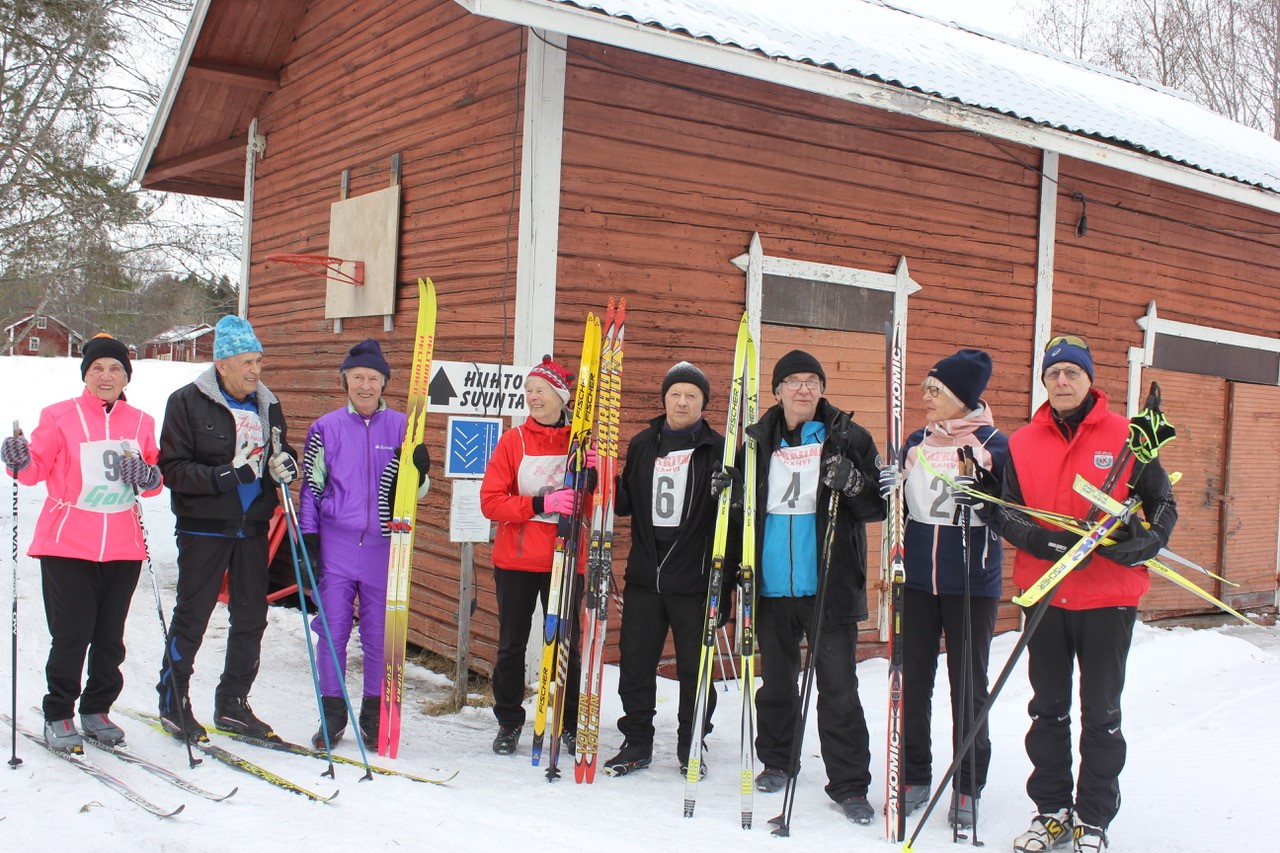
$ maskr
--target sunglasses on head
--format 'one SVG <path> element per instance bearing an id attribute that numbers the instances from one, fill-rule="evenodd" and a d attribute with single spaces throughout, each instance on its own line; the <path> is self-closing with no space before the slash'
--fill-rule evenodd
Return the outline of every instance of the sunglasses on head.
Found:
<path id="1" fill-rule="evenodd" d="M 1074 335 L 1064 335 L 1052 338 L 1045 346 L 1045 352 L 1061 344 L 1065 344 L 1089 350 L 1088 342 L 1082 337 Z"/>

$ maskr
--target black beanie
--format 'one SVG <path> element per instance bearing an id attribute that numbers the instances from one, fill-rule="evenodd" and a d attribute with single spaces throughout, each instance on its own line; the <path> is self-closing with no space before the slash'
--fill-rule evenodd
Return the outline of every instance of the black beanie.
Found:
<path id="1" fill-rule="evenodd" d="M 992 360 L 989 354 L 984 351 L 973 349 L 964 349 L 939 361 L 930 371 L 928 375 L 936 379 L 970 410 L 978 409 L 981 396 L 987 386 L 992 370 Z"/>
<path id="2" fill-rule="evenodd" d="M 824 391 L 827 379 L 824 371 L 821 365 L 814 356 L 797 348 L 787 353 L 779 359 L 774 368 L 772 380 L 772 389 L 776 395 L 780 385 L 788 376 L 798 373 L 814 373 L 819 377 Z"/>
<path id="3" fill-rule="evenodd" d="M 664 378 L 661 388 L 661 396 L 665 401 L 665 396 L 673 384 L 680 383 L 687 383 L 695 386 L 702 392 L 704 408 L 709 402 L 710 396 L 710 386 L 707 378 L 703 371 L 688 361 L 681 361 L 669 369 Z"/>
<path id="4" fill-rule="evenodd" d="M 88 369 L 95 360 L 102 358 L 113 358 L 122 364 L 129 379 L 132 375 L 132 368 L 127 347 L 122 343 L 106 333 L 99 333 L 83 345 L 81 368 L 82 380 L 86 377 Z"/>

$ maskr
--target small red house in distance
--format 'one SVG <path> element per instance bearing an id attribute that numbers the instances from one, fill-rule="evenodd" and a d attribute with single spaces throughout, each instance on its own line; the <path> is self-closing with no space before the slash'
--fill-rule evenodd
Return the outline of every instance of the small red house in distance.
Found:
<path id="1" fill-rule="evenodd" d="M 18 319 L 4 328 L 6 355 L 53 356 L 78 356 L 85 338 L 58 319 L 49 315 L 33 313 Z"/>
<path id="2" fill-rule="evenodd" d="M 207 324 L 175 326 L 145 342 L 143 357 L 170 361 L 189 362 L 211 361 L 213 357 L 213 327 Z"/>

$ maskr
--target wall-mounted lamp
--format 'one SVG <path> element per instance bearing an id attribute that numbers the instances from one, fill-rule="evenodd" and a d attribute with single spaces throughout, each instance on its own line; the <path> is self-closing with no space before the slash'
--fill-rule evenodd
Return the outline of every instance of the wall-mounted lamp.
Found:
<path id="1" fill-rule="evenodd" d="M 1077 192 L 1072 195 L 1072 200 L 1081 203 L 1081 213 L 1076 225 L 1076 236 L 1082 238 L 1087 234 L 1088 228 L 1088 224 L 1086 204 L 1087 200 L 1083 193 Z"/>

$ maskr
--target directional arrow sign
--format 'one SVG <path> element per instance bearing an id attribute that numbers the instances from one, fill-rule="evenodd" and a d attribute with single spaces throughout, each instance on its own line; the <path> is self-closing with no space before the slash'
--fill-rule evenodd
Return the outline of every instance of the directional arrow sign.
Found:
<path id="1" fill-rule="evenodd" d="M 524 380 L 529 368 L 525 367 L 469 362 L 435 361 L 432 366 L 432 374 L 428 387 L 429 408 L 432 412 L 489 416 L 527 416 L 523 388 Z"/>
<path id="2" fill-rule="evenodd" d="M 502 427 L 501 418 L 490 418 L 449 417 L 447 427 L 445 473 L 447 477 L 462 478 L 482 478 L 488 462 L 496 446 Z"/>

